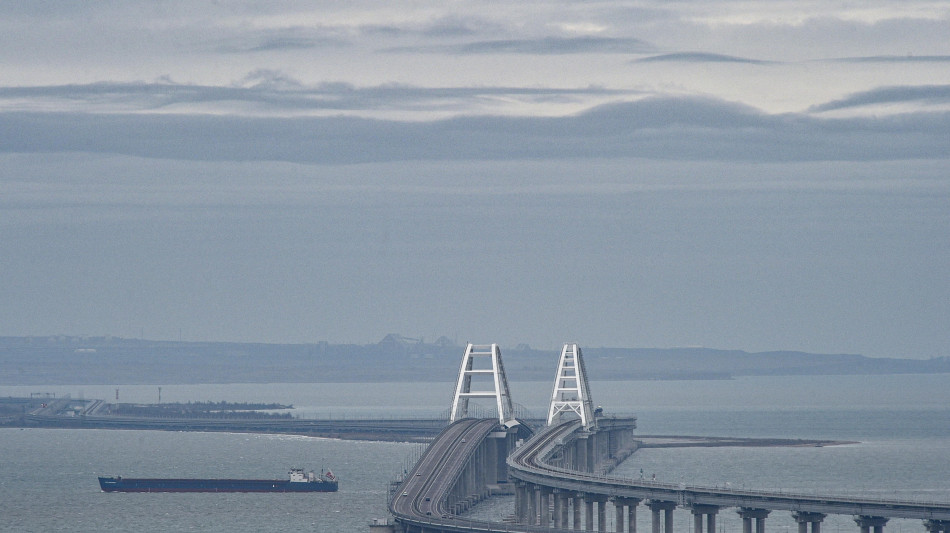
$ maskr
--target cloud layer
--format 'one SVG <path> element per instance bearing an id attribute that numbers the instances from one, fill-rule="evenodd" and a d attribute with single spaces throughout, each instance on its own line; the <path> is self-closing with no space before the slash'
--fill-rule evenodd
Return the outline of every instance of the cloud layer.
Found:
<path id="1" fill-rule="evenodd" d="M 920 104 L 924 106 L 941 106 L 945 108 L 950 106 L 950 85 L 938 85 L 940 86 L 890 87 L 883 87 L 851 95 L 845 98 L 812 107 L 812 111 L 828 111 L 882 104 Z"/>
<path id="2" fill-rule="evenodd" d="M 572 117 L 516 117 L 474 116 L 424 122 L 389 121 L 340 116 L 316 118 L 256 118 L 211 115 L 44 113 L 9 112 L 0 114 L 0 137 L 7 139 L 0 149 L 7 152 L 83 152 L 132 155 L 151 158 L 223 161 L 266 160 L 329 164 L 416 160 L 478 160 L 630 158 L 635 157 L 653 159 L 771 161 L 945 159 L 950 155 L 950 112 L 904 114 L 884 117 L 835 119 L 792 114 L 771 115 L 743 106 L 709 99 L 689 98 L 648 98 L 634 102 L 601 106 Z M 818 108 L 824 110 L 906 99 L 948 99 L 947 87 L 919 91 L 888 90 L 859 95 Z M 372 94 L 356 94 L 346 102 L 300 102 L 307 99 L 261 100 L 291 106 L 383 106 Z M 382 100 L 430 98 L 428 91 L 395 90 L 373 93 Z M 172 98 L 199 100 L 203 97 L 226 98 L 228 90 L 186 90 Z M 233 89 L 240 97 L 259 98 L 260 92 Z"/>
<path id="3" fill-rule="evenodd" d="M 163 80 L 151 83 L 139 82 L 111 82 L 50 86 L 0 87 L 0 103 L 10 109 L 22 108 L 75 110 L 108 112 L 133 111 L 137 112 L 187 110 L 194 112 L 216 112 L 227 110 L 232 114 L 285 114 L 304 115 L 321 111 L 344 112 L 392 111 L 413 110 L 422 113 L 438 110 L 449 110 L 456 114 L 490 105 L 493 101 L 518 100 L 529 103 L 542 103 L 547 101 L 586 102 L 591 99 L 622 98 L 637 95 L 638 91 L 609 89 L 601 87 L 569 88 L 517 87 L 424 87 L 394 84 L 371 87 L 357 87 L 347 83 L 331 82 L 309 86 L 281 72 L 263 69 L 257 70 L 226 86 L 184 84 Z"/>

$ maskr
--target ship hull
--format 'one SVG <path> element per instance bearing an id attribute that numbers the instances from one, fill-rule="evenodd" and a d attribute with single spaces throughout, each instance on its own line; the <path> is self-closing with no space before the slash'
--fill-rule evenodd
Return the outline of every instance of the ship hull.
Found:
<path id="1" fill-rule="evenodd" d="M 335 481 L 314 481 L 294 482 L 287 480 L 210 479 L 176 479 L 99 477 L 99 483 L 102 490 L 106 492 L 336 492 L 339 484 Z"/>

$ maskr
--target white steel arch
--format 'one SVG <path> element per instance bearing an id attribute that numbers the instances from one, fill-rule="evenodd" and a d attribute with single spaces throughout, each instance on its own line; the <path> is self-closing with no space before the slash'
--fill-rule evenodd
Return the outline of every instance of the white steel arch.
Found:
<path id="1" fill-rule="evenodd" d="M 589 391 L 589 385 L 581 351 L 577 344 L 565 344 L 560 356 L 547 423 L 549 426 L 559 422 L 563 413 L 574 413 L 579 417 L 585 429 L 589 429 L 597 424 L 593 414 L 592 401 Z"/>
<path id="2" fill-rule="evenodd" d="M 500 349 L 497 344 L 483 345 L 476 345 L 469 343 L 463 357 L 450 417 L 450 423 L 468 417 L 468 408 L 469 400 L 473 398 L 484 398 L 495 399 L 499 420 L 503 424 L 513 420 L 513 406 L 502 362 Z M 475 391 L 471 390 L 473 376 L 486 376 L 490 375 L 494 390 Z M 485 368 L 484 364 L 475 365 L 475 358 L 484 359 L 490 359 L 490 367 Z"/>

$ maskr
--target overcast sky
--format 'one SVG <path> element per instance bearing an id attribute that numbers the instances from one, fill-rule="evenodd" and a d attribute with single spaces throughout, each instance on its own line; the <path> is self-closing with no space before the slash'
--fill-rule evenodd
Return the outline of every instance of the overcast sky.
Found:
<path id="1" fill-rule="evenodd" d="M 943 1 L 445 2 L 351 2 L 37 1 L 0 2 L 0 335 L 107 335 L 169 339 L 276 342 L 375 342 L 388 333 L 480 343 L 644 347 L 701 346 L 752 351 L 793 350 L 920 358 L 950 355 L 950 5 Z"/>

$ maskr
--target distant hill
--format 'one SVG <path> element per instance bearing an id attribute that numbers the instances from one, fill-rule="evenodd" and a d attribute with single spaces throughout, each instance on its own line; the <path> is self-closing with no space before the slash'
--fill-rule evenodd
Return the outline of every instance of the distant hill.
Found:
<path id="1" fill-rule="evenodd" d="M 52 336 L 48 337 L 0 337 L 0 385 L 82 384 L 133 384 L 319 382 L 455 381 L 464 349 L 443 337 L 433 344 L 392 334 L 377 343 L 363 345 L 309 344 L 281 344 L 155 341 L 109 337 Z M 867 357 L 853 354 L 814 354 L 798 352 L 774 352 L 752 353 L 704 348 L 643 349 L 582 347 L 590 380 L 703 379 L 726 379 L 746 375 L 810 375 L 924 373 L 950 373 L 950 357 L 921 360 Z M 553 380 L 559 353 L 522 346 L 501 349 L 509 381 Z"/>

